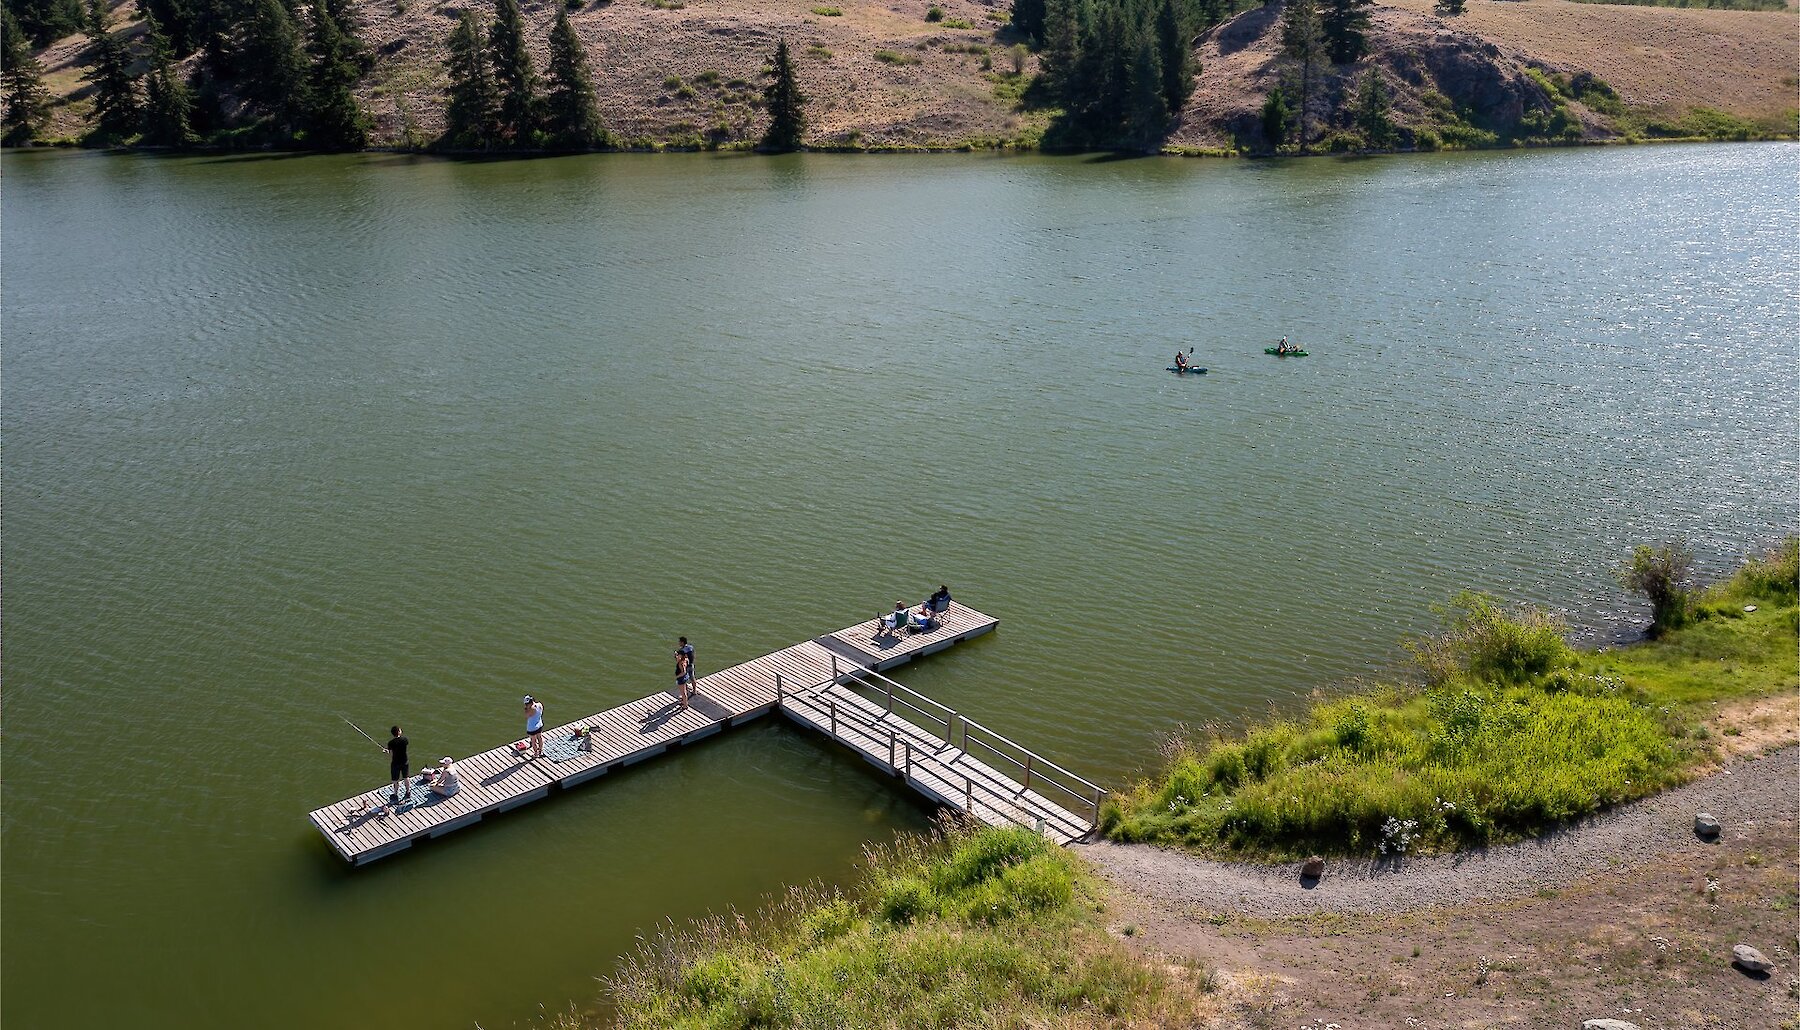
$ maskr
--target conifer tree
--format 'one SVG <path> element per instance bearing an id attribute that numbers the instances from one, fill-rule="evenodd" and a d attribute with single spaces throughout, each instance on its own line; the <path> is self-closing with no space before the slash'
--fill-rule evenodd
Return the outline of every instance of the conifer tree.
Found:
<path id="1" fill-rule="evenodd" d="M 146 13 L 146 19 L 150 26 L 149 42 L 152 66 L 145 80 L 145 104 L 143 126 L 143 142 L 152 145 L 181 148 L 190 145 L 194 139 L 191 124 L 193 101 L 187 83 L 174 63 L 172 46 L 153 16 Z"/>
<path id="2" fill-rule="evenodd" d="M 1453 17 L 1463 15 L 1466 11 L 1466 0 L 1436 0 L 1433 11 L 1441 17 Z"/>
<path id="3" fill-rule="evenodd" d="M 764 88 L 764 95 L 771 118 L 769 126 L 759 145 L 760 149 L 773 152 L 789 152 L 803 148 L 806 121 L 804 109 L 807 99 L 798 86 L 787 43 L 780 39 L 772 61 L 772 81 Z"/>
<path id="4" fill-rule="evenodd" d="M 1074 83 L 1081 60 L 1082 17 L 1073 0 L 1047 0 L 1044 25 L 1043 44 L 1040 60 L 1041 75 L 1050 94 L 1066 100 L 1074 93 Z"/>
<path id="5" fill-rule="evenodd" d="M 117 143 L 136 133 L 140 123 L 140 106 L 136 83 L 128 70 L 131 59 L 125 44 L 109 31 L 107 11 L 103 0 L 90 0 L 86 29 L 93 46 L 94 64 L 82 77 L 94 86 L 95 129 L 92 138 L 101 143 Z"/>
<path id="6" fill-rule="evenodd" d="M 13 14 L 26 37 L 37 47 L 46 46 L 64 36 L 85 28 L 87 17 L 81 0 L 10 0 L 5 9 Z"/>
<path id="7" fill-rule="evenodd" d="M 1299 143 L 1302 154 L 1306 151 L 1309 139 L 1308 125 L 1312 86 L 1317 65 L 1324 55 L 1323 42 L 1316 0 L 1285 0 L 1282 18 L 1282 42 L 1285 54 L 1299 63 L 1299 90 L 1298 121 Z"/>
<path id="8" fill-rule="evenodd" d="M 1192 51 L 1193 19 L 1184 0 L 1163 0 L 1157 19 L 1156 28 L 1162 75 L 1162 91 L 1168 113 L 1177 113 L 1182 109 L 1193 90 L 1196 71 Z"/>
<path id="9" fill-rule="evenodd" d="M 1372 148 L 1385 149 L 1391 145 L 1394 135 L 1394 127 L 1390 117 L 1390 98 L 1386 85 L 1378 68 L 1370 67 L 1365 73 L 1359 85 L 1357 96 L 1353 108 L 1353 116 L 1366 144 Z"/>
<path id="10" fill-rule="evenodd" d="M 1046 0 L 1012 0 L 1010 25 L 1028 40 L 1042 41 L 1046 18 Z"/>
<path id="11" fill-rule="evenodd" d="M 1159 150 L 1167 131 L 1170 109 L 1165 98 L 1166 80 L 1157 41 L 1152 32 L 1140 30 L 1130 53 L 1127 74 L 1125 117 L 1119 141 L 1134 148 L 1149 151 Z"/>
<path id="12" fill-rule="evenodd" d="M 489 45 L 492 74 L 498 96 L 498 122 L 501 139 L 511 147 L 529 147 L 534 145 L 539 117 L 539 102 L 537 96 L 537 77 L 527 48 L 522 17 L 516 0 L 496 0 L 495 20 L 489 31 Z"/>
<path id="13" fill-rule="evenodd" d="M 354 26 L 346 23 L 342 0 L 315 0 L 309 50 L 313 61 L 306 92 L 307 146 L 317 150 L 337 151 L 362 149 L 368 144 L 369 119 L 352 92 L 363 71 L 362 56 L 365 52 L 354 35 Z"/>
<path id="14" fill-rule="evenodd" d="M 1368 11 L 1374 0 L 1322 0 L 1319 6 L 1320 28 L 1326 42 L 1332 62 L 1336 64 L 1351 64 L 1360 60 L 1367 50 L 1367 33 L 1372 20 Z"/>
<path id="15" fill-rule="evenodd" d="M 283 130 L 291 134 L 304 112 L 303 98 L 308 76 L 308 66 L 299 31 L 289 10 L 281 0 L 251 0 L 251 7 L 240 28 L 240 37 L 236 55 L 244 93 Z"/>
<path id="16" fill-rule="evenodd" d="M 549 38 L 548 90 L 546 108 L 547 132 L 558 148 L 581 150 L 591 148 L 604 137 L 596 109 L 595 94 L 584 48 L 567 15 L 566 9 L 559 9 L 557 20 Z"/>
<path id="17" fill-rule="evenodd" d="M 465 10 L 450 38 L 446 68 L 450 81 L 448 102 L 446 109 L 446 130 L 441 142 L 452 149 L 471 150 L 489 150 L 500 142 L 497 122 L 498 100 L 494 79 L 488 63 L 481 21 L 473 11 Z"/>
<path id="18" fill-rule="evenodd" d="M 5 104 L 5 116 L 0 125 L 0 145 L 17 146 L 29 144 L 43 132 L 47 124 L 50 105 L 48 93 L 42 82 L 42 67 L 33 54 L 29 38 L 10 9 L 0 9 L 0 94 Z"/>
<path id="19" fill-rule="evenodd" d="M 1263 133 L 1272 150 L 1278 150 L 1285 141 L 1291 126 L 1292 112 L 1284 88 L 1278 85 L 1268 94 L 1262 109 L 1261 116 Z"/>

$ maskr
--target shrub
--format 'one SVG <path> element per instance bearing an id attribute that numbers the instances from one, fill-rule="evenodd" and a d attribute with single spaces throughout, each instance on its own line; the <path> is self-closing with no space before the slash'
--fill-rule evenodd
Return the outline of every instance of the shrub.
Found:
<path id="1" fill-rule="evenodd" d="M 1725 591 L 1734 598 L 1759 599 L 1769 603 L 1795 604 L 1800 598 L 1800 553 L 1800 537 L 1791 535 L 1760 558 L 1751 558 L 1726 585 Z"/>
<path id="2" fill-rule="evenodd" d="M 811 45 L 805 52 L 807 56 L 822 60 L 831 60 L 834 56 L 834 52 L 822 46 L 816 45 Z"/>
<path id="3" fill-rule="evenodd" d="M 849 901 L 835 893 L 829 901 L 823 902 L 804 915 L 799 928 L 803 937 L 814 942 L 824 942 L 843 936 L 854 926 L 857 920 L 857 913 Z"/>
<path id="4" fill-rule="evenodd" d="M 1414 147 L 1421 151 L 1436 151 L 1442 148 L 1442 140 L 1437 132 L 1429 128 L 1418 128 L 1413 130 Z"/>
<path id="5" fill-rule="evenodd" d="M 936 909 L 937 899 L 928 885 L 915 877 L 906 876 L 887 881 L 879 892 L 876 908 L 881 918 L 889 923 L 904 924 L 913 922 Z"/>
<path id="6" fill-rule="evenodd" d="M 1521 683 L 1572 663 L 1574 655 L 1563 636 L 1564 623 L 1543 609 L 1527 606 L 1508 611 L 1496 597 L 1465 591 L 1446 606 L 1435 608 L 1445 626 L 1437 635 L 1411 640 L 1406 645 L 1415 666 L 1422 671 L 1428 685 L 1439 686 L 1458 679 L 1491 680 L 1503 683 Z"/>
<path id="7" fill-rule="evenodd" d="M 842 16 L 842 11 L 839 7 L 823 6 L 812 7 L 812 14 L 823 17 L 838 17 Z"/>
<path id="8" fill-rule="evenodd" d="M 882 49 L 874 52 L 873 57 L 880 62 L 895 65 L 903 65 L 916 64 L 920 62 L 920 58 L 910 55 L 898 53 L 890 50 Z"/>
<path id="9" fill-rule="evenodd" d="M 941 24 L 942 28 L 963 30 L 974 29 L 974 24 L 964 19 L 956 18 L 947 18 L 942 20 Z"/>
<path id="10" fill-rule="evenodd" d="M 1634 549 L 1632 556 L 1617 571 L 1618 582 L 1627 589 L 1645 596 L 1652 608 L 1651 636 L 1655 636 L 1683 625 L 1687 620 L 1691 600 L 1692 552 L 1684 538 L 1676 538 L 1659 547 L 1641 545 Z"/>
<path id="11" fill-rule="evenodd" d="M 939 6 L 933 5 L 928 10 L 925 16 L 925 20 L 929 22 L 941 22 L 945 16 L 945 11 Z"/>
<path id="12" fill-rule="evenodd" d="M 1029 50 L 1024 43 L 1016 43 L 1007 49 L 1013 75 L 1018 76 L 1023 75 L 1029 54 Z"/>

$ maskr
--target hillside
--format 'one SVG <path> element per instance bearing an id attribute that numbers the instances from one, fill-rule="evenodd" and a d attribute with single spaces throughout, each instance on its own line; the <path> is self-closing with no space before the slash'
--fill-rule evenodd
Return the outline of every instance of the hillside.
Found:
<path id="1" fill-rule="evenodd" d="M 593 60 L 602 117 L 617 135 L 633 144 L 714 145 L 753 140 L 761 130 L 760 72 L 779 37 L 793 46 L 803 87 L 810 96 L 811 143 L 822 146 L 941 148 L 1035 142 L 1053 113 L 1026 109 L 1016 100 L 1037 64 L 1027 57 L 1024 76 L 1014 76 L 1002 0 L 941 0 L 945 21 L 927 21 L 928 0 L 840 0 L 831 8 L 806 0 L 617 0 L 580 6 L 571 17 Z M 1394 119 L 1404 127 L 1455 118 L 1432 107 L 1434 91 L 1461 107 L 1513 118 L 1538 96 L 1523 69 L 1530 64 L 1571 77 L 1587 71 L 1611 86 L 1636 119 L 1631 125 L 1575 102 L 1571 108 L 1588 137 L 1620 135 L 1659 117 L 1672 129 L 1696 107 L 1717 110 L 1768 129 L 1792 132 L 1800 19 L 1791 12 L 1747 12 L 1583 4 L 1559 0 L 1471 0 L 1469 15 L 1448 21 L 1430 14 L 1430 0 L 1390 0 L 1375 8 L 1374 58 L 1400 83 Z M 424 143 L 437 136 L 442 124 L 445 41 L 463 6 L 414 0 L 359 0 L 354 5 L 378 62 L 360 89 L 382 144 Z M 1251 10 L 1205 33 L 1196 44 L 1202 69 L 1195 95 L 1168 139 L 1173 148 L 1227 148 L 1249 128 L 1277 74 L 1273 6 Z M 79 137 L 90 107 L 80 77 L 87 46 L 74 35 L 43 50 L 41 57 L 56 104 L 51 137 Z M 529 0 L 523 5 L 542 67 L 557 0 Z M 123 24 L 133 9 L 124 1 L 115 6 L 115 24 Z"/>
<path id="2" fill-rule="evenodd" d="M 1432 14 L 1432 0 L 1388 0 L 1374 8 L 1369 64 L 1379 65 L 1395 89 L 1394 120 L 1403 127 L 1429 128 L 1450 139 L 1491 129 L 1503 137 L 1531 112 L 1563 103 L 1585 137 L 1727 135 L 1741 122 L 1758 132 L 1793 133 L 1797 79 L 1794 55 L 1800 48 L 1800 19 L 1791 12 L 1756 12 L 1608 5 L 1552 0 L 1520 2 L 1470 1 L 1467 15 L 1449 19 Z M 1170 142 L 1177 147 L 1218 148 L 1259 138 L 1262 100 L 1281 78 L 1278 10 L 1265 7 L 1249 10 L 1203 34 L 1196 46 L 1202 74 Z M 1339 102 L 1346 102 L 1359 72 L 1327 78 Z M 1574 83 L 1570 97 L 1545 89 L 1532 70 L 1555 82 Z M 1322 108 L 1318 136 L 1329 136 L 1333 120 Z M 1602 90 L 1582 89 L 1596 78 L 1616 93 L 1616 101 Z"/>

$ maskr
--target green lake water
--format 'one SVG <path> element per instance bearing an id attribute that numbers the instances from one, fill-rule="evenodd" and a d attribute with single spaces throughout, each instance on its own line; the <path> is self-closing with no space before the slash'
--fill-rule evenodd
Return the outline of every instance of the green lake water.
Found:
<path id="1" fill-rule="evenodd" d="M 971 157 L 628 156 L 459 163 L 392 156 L 180 158 L 8 153 L 0 175 L 0 423 L 4 496 L 3 1015 L 7 1028 L 518 1027 L 598 997 L 596 978 L 658 922 L 751 904 L 784 883 L 848 880 L 863 846 L 928 824 L 930 812 L 863 765 L 782 724 L 750 725 L 358 871 L 342 867 L 304 814 L 383 778 L 386 763 L 335 714 L 375 731 L 403 721 L 421 760 L 487 749 L 518 733 L 518 695 L 539 694 L 554 724 L 665 688 L 676 634 L 694 639 L 703 673 L 842 626 L 945 582 L 1001 630 L 901 671 L 898 678 L 1095 779 L 1125 783 L 1178 724 L 1249 718 L 1324 686 L 1391 668 L 1400 636 L 1429 626 L 1430 607 L 1466 585 L 1552 605 L 1591 637 L 1640 616 L 1606 572 L 1633 544 L 1685 532 L 1713 571 L 1797 525 L 1800 218 L 1794 146 L 1733 144 L 1282 163 Z M 1283 333 L 1312 351 L 1304 360 L 1262 354 Z M 1189 346 L 1205 378 L 1163 372 Z"/>

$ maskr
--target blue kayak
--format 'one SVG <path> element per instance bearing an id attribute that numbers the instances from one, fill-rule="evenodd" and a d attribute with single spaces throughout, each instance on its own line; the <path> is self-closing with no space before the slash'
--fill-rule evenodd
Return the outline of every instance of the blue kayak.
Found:
<path id="1" fill-rule="evenodd" d="M 1204 367 L 1196 367 L 1192 366 L 1184 367 L 1169 366 L 1166 370 L 1179 375 L 1192 374 L 1206 374 L 1208 370 Z"/>

